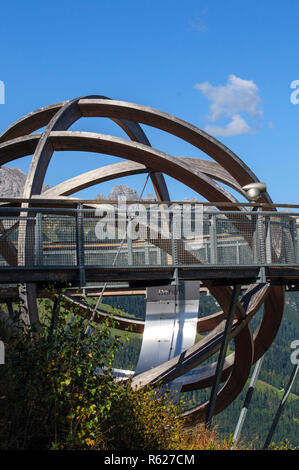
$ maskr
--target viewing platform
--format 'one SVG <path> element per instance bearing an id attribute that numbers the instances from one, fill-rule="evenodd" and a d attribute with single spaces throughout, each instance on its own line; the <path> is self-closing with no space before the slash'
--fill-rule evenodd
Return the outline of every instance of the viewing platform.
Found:
<path id="1" fill-rule="evenodd" d="M 181 202 L 156 203 L 152 202 L 91 201 L 70 199 L 48 200 L 36 198 L 30 200 L 10 199 L 0 201 L 0 255 L 0 283 L 64 281 L 82 285 L 88 282 L 127 282 L 136 287 L 143 282 L 168 282 L 173 276 L 174 270 L 178 270 L 180 279 L 185 280 L 205 279 L 228 284 L 253 281 L 262 278 L 267 282 L 290 285 L 299 279 L 299 207 L 293 206 L 283 209 L 272 204 L 224 203 L 221 210 L 213 208 L 213 203 Z"/>

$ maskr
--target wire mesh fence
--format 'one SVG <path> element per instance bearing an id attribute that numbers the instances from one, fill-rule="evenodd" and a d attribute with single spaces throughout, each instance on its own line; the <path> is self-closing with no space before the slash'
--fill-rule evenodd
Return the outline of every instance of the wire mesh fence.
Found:
<path id="1" fill-rule="evenodd" d="M 194 266 L 198 265 L 225 266 L 277 264 L 298 265 L 299 232 L 296 223 L 296 214 L 273 212 L 244 211 L 240 212 L 232 211 L 205 210 L 190 206 L 184 211 L 184 205 L 171 208 L 159 205 L 126 207 L 119 211 L 111 203 L 108 208 L 102 205 L 100 210 L 96 208 L 62 209 L 14 209 L 14 213 L 0 208 L 0 266 L 18 265 L 23 266 L 92 266 L 121 268 L 125 267 L 164 266 Z"/>

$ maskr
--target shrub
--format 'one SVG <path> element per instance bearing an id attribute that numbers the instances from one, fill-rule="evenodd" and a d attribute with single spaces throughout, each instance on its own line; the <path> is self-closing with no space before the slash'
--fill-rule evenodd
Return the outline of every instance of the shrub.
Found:
<path id="1" fill-rule="evenodd" d="M 299 450 L 299 448 L 291 443 L 290 443 L 288 439 L 284 439 L 286 440 L 280 442 L 279 444 L 271 443 L 270 447 L 269 445 L 269 450 Z"/>
<path id="2" fill-rule="evenodd" d="M 156 450 L 179 449 L 181 444 L 181 438 L 183 426 L 183 422 L 180 416 L 180 405 L 176 405 L 169 397 L 167 391 L 162 394 L 159 389 L 152 390 L 148 389 L 133 390 L 128 382 L 125 387 L 120 388 L 120 393 L 113 402 L 109 415 L 103 424 L 103 434 L 106 438 L 109 449 L 118 450 Z"/>
<path id="3" fill-rule="evenodd" d="M 34 340 L 31 334 L 23 334 L 23 329 L 11 337 L 6 345 L 6 364 L 0 367 L 0 450 L 43 449 L 131 449 L 172 449 L 179 445 L 182 423 L 179 417 L 179 407 L 168 400 L 167 396 L 153 390 L 133 390 L 130 383 L 116 380 L 112 373 L 111 364 L 118 342 L 117 338 L 112 337 L 107 323 L 93 325 L 89 335 L 84 334 L 88 321 L 77 315 L 75 308 L 60 314 L 54 333 L 51 332 L 49 316 L 44 314 L 40 337 Z"/>
<path id="4" fill-rule="evenodd" d="M 228 439 L 224 439 L 219 436 L 215 428 L 211 429 L 207 428 L 203 423 L 199 423 L 201 424 L 196 425 L 190 429 L 185 429 L 181 436 L 181 449 L 186 450 L 232 450 L 232 436 Z M 240 446 L 237 447 L 240 448 Z"/>

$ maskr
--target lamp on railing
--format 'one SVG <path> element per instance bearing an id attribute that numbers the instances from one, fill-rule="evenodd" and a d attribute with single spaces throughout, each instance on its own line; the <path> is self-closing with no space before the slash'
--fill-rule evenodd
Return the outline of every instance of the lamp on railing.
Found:
<path id="1" fill-rule="evenodd" d="M 254 263 L 262 265 L 265 263 L 265 239 L 267 233 L 270 237 L 270 226 L 269 222 L 265 228 L 264 223 L 264 219 L 258 214 L 263 210 L 259 206 L 255 206 L 252 210 L 257 212 L 257 215 L 252 215 L 251 220 L 253 232 L 253 253 Z M 266 184 L 261 182 L 254 183 L 250 183 L 243 187 L 243 189 L 246 193 L 247 198 L 253 202 L 257 202 L 261 195 L 266 192 Z M 260 269 L 260 278 L 263 283 L 266 279 L 265 272 L 265 268 L 261 266 Z"/>
<path id="2" fill-rule="evenodd" d="M 246 185 L 242 188 L 246 193 L 247 198 L 251 201 L 256 201 L 260 198 L 262 194 L 266 192 L 266 184 L 261 182 L 256 182 L 258 183 L 251 183 Z"/>

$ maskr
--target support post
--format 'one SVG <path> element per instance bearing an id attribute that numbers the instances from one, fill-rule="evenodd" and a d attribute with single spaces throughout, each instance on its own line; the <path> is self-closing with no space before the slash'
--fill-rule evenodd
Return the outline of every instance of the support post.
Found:
<path id="1" fill-rule="evenodd" d="M 295 222 L 296 228 L 296 262 L 298 265 L 299 261 L 299 218 L 296 218 L 296 224 Z"/>
<path id="2" fill-rule="evenodd" d="M 259 213 L 261 210 L 261 208 L 257 206 L 252 210 L 257 212 L 257 215 L 252 216 L 253 220 L 254 232 L 253 236 L 254 258 L 254 264 L 260 265 L 265 264 L 265 246 L 263 221 L 263 217 Z M 264 283 L 266 281 L 265 266 L 260 266 L 260 282 Z"/>
<path id="3" fill-rule="evenodd" d="M 57 323 L 58 315 L 59 317 L 60 306 L 61 296 L 61 292 L 57 292 L 57 293 L 54 298 L 51 321 L 49 329 L 49 337 L 50 339 L 53 335 Z"/>
<path id="4" fill-rule="evenodd" d="M 297 262 L 296 243 L 296 237 L 295 239 L 296 228 L 294 219 L 292 218 L 289 223 L 289 229 L 291 237 L 292 242 L 291 255 L 288 262 L 293 262 L 297 263 L 298 261 Z"/>
<path id="5" fill-rule="evenodd" d="M 253 229 L 253 240 L 252 238 L 253 246 L 253 260 L 254 264 L 258 264 L 259 263 L 259 259 L 258 240 L 258 232 L 257 215 L 255 214 L 253 215 L 252 213 L 251 217 L 251 221 Z M 259 208 L 255 207 L 254 206 L 253 211 L 257 211 L 258 209 Z"/>
<path id="6" fill-rule="evenodd" d="M 265 235 L 263 221 L 263 217 L 260 213 L 262 208 L 258 208 L 257 223 L 258 246 L 258 254 L 259 264 L 265 264 Z M 265 267 L 263 266 L 264 267 L 260 267 L 260 281 L 262 282 L 266 282 Z"/>
<path id="7" fill-rule="evenodd" d="M 24 284 L 19 284 L 18 291 L 19 289 L 20 314 L 25 326 L 25 330 L 31 330 L 31 333 L 34 338 L 38 338 L 39 337 L 41 325 L 40 326 L 39 314 L 36 300 L 37 296 L 36 288 L 36 284 L 32 283 L 28 283 Z"/>
<path id="8" fill-rule="evenodd" d="M 174 232 L 174 218 L 172 215 L 171 235 L 172 253 L 172 263 L 173 265 L 177 265 L 178 263 L 178 255 L 177 244 L 178 242 L 176 238 L 176 234 Z"/>
<path id="9" fill-rule="evenodd" d="M 266 232 L 266 262 L 267 264 L 271 264 L 272 262 L 272 258 L 271 239 L 271 223 L 270 216 L 267 216 L 265 220 L 266 220 L 266 228 L 265 226 Z"/>
<path id="10" fill-rule="evenodd" d="M 86 282 L 85 281 L 84 258 L 84 240 L 83 219 L 82 204 L 78 204 L 77 208 L 76 217 L 76 244 L 77 264 L 78 268 L 79 266 L 80 278 L 80 286 L 84 286 Z"/>
<path id="11" fill-rule="evenodd" d="M 128 263 L 129 265 L 133 265 L 133 258 L 132 241 L 132 233 L 131 224 L 128 225 L 128 229 L 129 233 L 127 235 L 127 240 L 128 258 Z"/>
<path id="12" fill-rule="evenodd" d="M 266 450 L 269 446 L 271 442 L 274 433 L 285 404 L 290 393 L 297 374 L 299 369 L 299 361 L 294 367 L 289 380 L 288 384 L 286 388 L 282 399 L 279 405 L 277 410 L 272 424 L 265 442 L 262 450 Z"/>
<path id="13" fill-rule="evenodd" d="M 216 371 L 212 388 L 205 421 L 206 426 L 210 428 L 212 420 L 216 403 L 217 395 L 218 390 L 221 379 L 225 359 L 229 342 L 230 335 L 232 326 L 241 286 L 238 284 L 234 286 L 231 300 L 226 322 L 223 339 L 217 363 Z"/>
<path id="14" fill-rule="evenodd" d="M 8 311 L 9 316 L 13 321 L 15 317 L 14 309 L 13 311 L 13 306 L 11 301 L 7 300 L 6 303 L 6 304 Z"/>
<path id="15" fill-rule="evenodd" d="M 145 264 L 148 265 L 150 264 L 149 247 L 148 241 L 146 239 L 145 242 L 144 246 L 145 254 Z"/>
<path id="16" fill-rule="evenodd" d="M 43 264 L 43 256 L 42 235 L 42 215 L 41 211 L 36 213 L 35 230 L 35 265 L 40 266 L 44 265 Z"/>
<path id="17" fill-rule="evenodd" d="M 236 244 L 236 264 L 239 265 L 240 263 L 240 249 L 239 242 L 237 239 Z"/>
<path id="18" fill-rule="evenodd" d="M 242 430 L 246 417 L 247 413 L 252 397 L 255 387 L 261 368 L 264 357 L 263 355 L 256 363 L 247 393 L 244 402 L 235 430 L 233 437 L 233 447 L 238 443 Z"/>
<path id="19" fill-rule="evenodd" d="M 162 265 L 162 251 L 160 247 L 156 247 L 155 249 L 157 254 L 157 265 Z"/>
<path id="20" fill-rule="evenodd" d="M 217 264 L 218 259 L 217 258 L 217 242 L 216 223 L 216 215 L 212 214 L 210 221 L 210 260 L 211 264 Z"/>
<path id="21" fill-rule="evenodd" d="M 172 280 L 171 285 L 173 285 L 177 287 L 178 290 L 179 286 L 179 275 L 178 268 L 175 268 L 174 271 L 173 278 L 173 282 Z"/>

